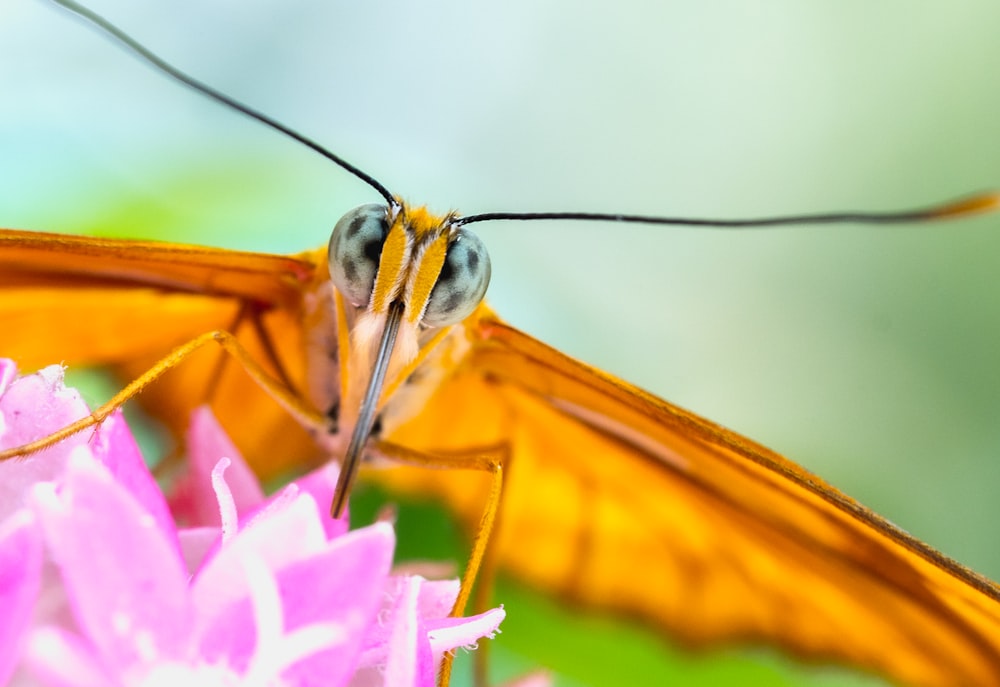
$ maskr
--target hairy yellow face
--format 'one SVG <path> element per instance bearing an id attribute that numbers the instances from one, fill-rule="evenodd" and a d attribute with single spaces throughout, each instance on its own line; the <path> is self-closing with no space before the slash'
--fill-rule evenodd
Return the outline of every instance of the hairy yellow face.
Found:
<path id="1" fill-rule="evenodd" d="M 396 301 L 402 303 L 404 310 L 399 345 L 404 362 L 416 353 L 417 326 L 440 327 L 456 323 L 468 316 L 482 300 L 490 279 L 490 263 L 485 247 L 476 235 L 457 225 L 452 214 L 437 216 L 422 207 L 413 208 L 401 203 L 389 207 L 378 204 L 363 205 L 348 212 L 336 225 L 329 244 L 329 265 L 332 282 L 348 302 L 366 310 L 355 329 L 355 346 L 370 347 L 382 329 L 389 306 Z"/>

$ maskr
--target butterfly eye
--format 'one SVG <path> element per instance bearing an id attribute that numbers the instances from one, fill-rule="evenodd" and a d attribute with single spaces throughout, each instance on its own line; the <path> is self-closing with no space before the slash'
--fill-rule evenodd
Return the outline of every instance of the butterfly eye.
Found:
<path id="1" fill-rule="evenodd" d="M 382 250 L 388 232 L 387 207 L 380 204 L 367 204 L 355 208 L 347 213 L 337 222 L 330 239 L 328 256 L 330 275 L 335 286 L 347 300 L 356 306 L 366 306 L 370 300 Z"/>
<path id="2" fill-rule="evenodd" d="M 434 287 L 431 292 L 422 321 L 426 325 L 437 327 L 453 324 L 465 318 L 477 307 L 482 300 L 490 280 L 491 268 L 489 257 L 484 245 L 476 235 L 460 228 L 448 248 L 444 264 Z"/>

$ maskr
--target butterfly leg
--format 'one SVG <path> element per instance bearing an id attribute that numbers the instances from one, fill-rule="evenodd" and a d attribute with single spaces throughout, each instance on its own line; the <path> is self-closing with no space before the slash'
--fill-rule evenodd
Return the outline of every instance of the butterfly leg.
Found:
<path id="1" fill-rule="evenodd" d="M 453 617 L 463 616 L 471 597 L 474 612 L 486 611 L 492 587 L 496 566 L 495 551 L 496 534 L 499 526 L 505 477 L 505 466 L 509 464 L 511 453 L 509 444 L 505 443 L 457 452 L 447 451 L 428 453 L 415 451 L 403 446 L 382 441 L 377 444 L 378 453 L 397 461 L 424 468 L 477 470 L 490 473 L 490 484 L 482 516 L 474 534 L 469 558 L 462 577 L 460 589 L 451 613 Z M 476 653 L 474 683 L 481 686 L 487 683 L 485 650 L 482 648 Z M 444 658 L 439 676 L 439 687 L 448 686 L 454 656 L 448 653 Z"/>
<path id="2" fill-rule="evenodd" d="M 204 334 L 176 348 L 86 417 L 80 419 L 53 433 L 18 447 L 0 451 L 0 461 L 24 457 L 53 445 L 77 433 L 100 424 L 111 414 L 165 373 L 178 365 L 195 352 L 207 346 L 216 345 L 237 361 L 248 375 L 298 422 L 304 427 L 319 432 L 327 432 L 330 420 L 305 403 L 299 396 L 269 374 L 253 357 L 233 335 L 226 331 L 216 330 Z"/>
<path id="3" fill-rule="evenodd" d="M 277 351 L 272 337 L 262 319 L 261 305 L 243 300 L 233 320 L 223 329 L 235 337 L 240 337 L 241 326 L 250 325 L 251 333 L 262 350 L 261 358 L 272 366 L 270 376 L 275 378 L 289 391 L 297 395 L 302 395 L 287 372 Z M 233 361 L 233 356 L 228 354 L 224 348 L 220 348 L 218 359 L 208 377 L 205 386 L 204 404 L 211 405 L 215 390 L 219 388 L 224 374 Z M 151 469 L 158 480 L 165 479 L 182 464 L 185 456 L 182 447 L 175 447 L 169 454 L 161 458 Z"/>
<path id="4" fill-rule="evenodd" d="M 262 319 L 262 307 L 249 301 L 243 301 L 233 320 L 225 330 L 238 337 L 240 328 L 244 323 L 249 324 L 252 330 L 252 334 L 261 347 L 263 358 L 271 365 L 273 372 L 272 376 L 287 389 L 297 393 L 296 387 L 286 369 L 276 348 L 271 334 L 266 327 Z M 218 388 L 228 363 L 232 360 L 231 356 L 222 354 L 212 372 L 207 387 L 210 396 L 214 389 Z"/>

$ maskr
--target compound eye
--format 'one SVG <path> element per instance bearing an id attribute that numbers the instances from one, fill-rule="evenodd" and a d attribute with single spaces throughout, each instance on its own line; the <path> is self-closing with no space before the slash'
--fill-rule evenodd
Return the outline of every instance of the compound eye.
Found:
<path id="1" fill-rule="evenodd" d="M 482 300 L 490 280 L 491 268 L 489 257 L 484 245 L 476 235 L 464 229 L 459 229 L 447 250 L 445 261 L 436 283 L 431 292 L 422 322 L 433 327 L 445 326 L 459 322 L 473 312 Z"/>
<path id="2" fill-rule="evenodd" d="M 347 213 L 337 222 L 330 239 L 328 255 L 330 275 L 335 286 L 347 300 L 356 306 L 367 306 L 370 300 L 384 243 L 388 233 L 387 206 L 379 204 L 367 204 L 355 208 Z"/>

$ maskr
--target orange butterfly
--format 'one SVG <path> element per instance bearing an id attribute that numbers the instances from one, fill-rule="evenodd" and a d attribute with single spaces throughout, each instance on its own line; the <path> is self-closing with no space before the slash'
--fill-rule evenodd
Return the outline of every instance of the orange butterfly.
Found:
<path id="1" fill-rule="evenodd" d="M 509 489 L 497 554 L 515 573 L 574 598 L 641 615 L 694 642 L 733 638 L 765 638 L 798 653 L 847 660 L 917 684 L 997 683 L 997 588 L 900 532 L 824 484 L 759 446 L 569 359 L 505 325 L 482 305 L 442 338 L 410 376 L 401 362 L 386 377 L 401 382 L 382 409 L 380 437 L 389 451 L 405 448 L 436 455 L 499 447 L 510 450 Z M 6 354 L 31 362 L 68 361 L 122 365 L 123 373 L 134 378 L 171 347 L 218 328 L 232 329 L 254 359 L 296 389 L 327 385 L 309 395 L 326 411 L 338 396 L 360 402 L 363 391 L 351 367 L 353 383 L 315 373 L 337 368 L 302 355 L 307 346 L 324 357 L 348 348 L 344 340 L 316 341 L 332 330 L 315 313 L 338 312 L 344 319 L 341 334 L 363 316 L 349 308 L 315 309 L 326 274 L 322 250 L 290 258 L 156 244 L 9 232 L 1 234 L 5 294 L 0 307 L 10 332 L 0 340 Z M 251 381 L 228 367 L 213 386 L 219 416 L 258 460 L 316 454 L 306 433 L 295 433 L 281 409 L 253 394 Z M 185 360 L 143 397 L 166 418 L 182 418 L 195 390 L 217 372 L 215 354 Z M 401 486 L 439 493 L 473 522 L 483 509 L 482 487 L 436 475 Z M 384 317 L 401 290 L 421 293 L 429 304 L 433 289 L 418 270 L 386 287 Z M 418 239 L 429 237 L 440 224 L 413 208 L 390 211 L 389 226 L 416 219 Z M 409 335 L 426 346 L 431 335 L 413 322 Z M 274 473 L 289 467 L 268 462 L 257 469 Z M 352 401 L 331 415 L 357 412 Z M 351 294 L 353 281 L 346 279 L 338 292 Z M 358 218 L 345 219 L 344 238 Z M 128 333 L 120 337 L 92 336 L 110 331 Z"/>

